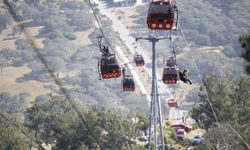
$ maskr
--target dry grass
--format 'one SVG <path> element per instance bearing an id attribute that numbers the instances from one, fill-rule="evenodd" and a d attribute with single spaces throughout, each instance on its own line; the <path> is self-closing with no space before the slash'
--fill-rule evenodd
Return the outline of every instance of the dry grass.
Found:
<path id="1" fill-rule="evenodd" d="M 23 67 L 10 67 L 4 68 L 2 73 L 0 73 L 0 80 L 1 82 L 0 87 L 0 91 L 3 91 L 8 92 L 12 94 L 17 94 L 25 92 L 30 93 L 30 95 L 28 98 L 28 99 L 31 103 L 37 96 L 46 94 L 50 93 L 50 90 L 43 87 L 51 85 L 50 83 L 43 83 L 38 81 L 32 80 L 25 82 L 21 83 L 17 83 L 16 80 L 17 78 L 21 77 L 25 74 L 29 73 L 32 70 L 26 66 L 21 66 Z"/>
<path id="2" fill-rule="evenodd" d="M 93 32 L 94 32 L 95 28 L 91 28 L 83 32 L 75 32 L 76 38 L 76 40 L 71 41 L 72 44 L 83 45 L 88 45 L 92 44 L 92 43 L 88 36 Z"/>
<path id="3" fill-rule="evenodd" d="M 4 48 L 16 49 L 16 47 L 15 42 L 17 38 L 20 38 L 27 39 L 27 37 L 22 33 L 16 38 L 11 35 L 14 25 L 14 24 L 11 25 L 7 27 L 0 35 L 0 50 Z M 38 48 L 43 48 L 44 46 L 45 45 L 41 42 L 45 39 L 43 38 L 35 38 L 35 36 L 39 35 L 39 30 L 43 28 L 43 26 L 39 26 L 35 27 L 28 27 L 24 29 L 29 33 L 37 47 Z"/>
<path id="4" fill-rule="evenodd" d="M 23 76 L 23 75 L 28 73 L 32 70 L 26 66 L 21 66 L 23 67 L 10 67 L 4 68 L 2 73 L 0 73 L 0 80 L 1 82 L 0 87 L 0 91 L 3 91 L 8 92 L 14 95 L 17 94 L 25 92 L 31 94 L 28 98 L 29 102 L 33 102 L 34 100 L 37 96 L 47 94 L 51 92 L 49 89 L 43 88 L 52 84 L 50 83 L 45 83 L 33 80 L 28 81 L 26 82 L 18 83 L 17 84 L 16 79 Z M 19 38 L 27 39 L 26 35 L 24 33 L 20 33 L 18 37 L 17 38 L 13 38 L 11 34 L 14 26 L 20 24 L 15 22 L 11 25 L 1 33 L 0 38 L 0 50 L 4 48 L 16 49 L 15 42 L 16 39 Z M 31 36 L 34 43 L 36 44 L 37 48 L 41 48 L 41 50 L 44 46 L 43 42 L 44 38 L 36 38 L 37 35 L 39 35 L 39 31 L 44 27 L 42 26 L 38 26 L 36 27 L 29 27 L 25 28 L 25 31 Z M 84 32 L 76 32 L 77 39 L 71 42 L 78 45 L 87 45 L 92 44 L 92 43 L 88 37 L 94 30 L 94 28 L 90 28 L 92 29 L 87 30 Z"/>
<path id="5" fill-rule="evenodd" d="M 120 17 L 120 21 L 126 26 L 130 28 L 131 27 L 135 26 L 136 24 L 132 21 L 136 21 L 137 19 L 138 18 L 134 18 L 132 17 L 138 14 L 137 9 L 136 11 L 137 6 L 132 6 L 130 7 L 120 8 L 116 10 L 113 11 L 113 14 L 118 17 Z"/>
<path id="6" fill-rule="evenodd" d="M 35 101 L 34 100 L 37 96 L 46 94 L 51 93 L 49 89 L 44 88 L 44 86 L 48 86 L 52 84 L 48 83 L 43 83 L 38 81 L 32 80 L 26 82 L 20 83 L 16 83 L 16 79 L 23 76 L 23 75 L 28 73 L 32 70 L 26 66 L 21 66 L 23 67 L 10 67 L 4 68 L 2 73 L 0 73 L 0 80 L 1 82 L 0 87 L 0 91 L 3 92 L 3 91 L 8 92 L 14 95 L 25 92 L 30 94 L 31 95 L 27 98 L 29 102 Z M 15 26 L 24 22 L 13 22 L 10 26 L 1 33 L 0 38 L 0 51 L 4 48 L 16 49 L 15 41 L 20 38 L 27 39 L 27 38 L 24 33 L 20 33 L 19 35 L 14 37 L 11 34 L 14 26 Z M 41 42 L 45 39 L 43 38 L 36 38 L 35 36 L 39 35 L 39 31 L 44 27 L 42 26 L 39 26 L 35 27 L 29 27 L 25 28 L 26 32 L 32 37 L 32 39 L 38 48 L 43 48 L 44 46 L 45 45 Z"/>

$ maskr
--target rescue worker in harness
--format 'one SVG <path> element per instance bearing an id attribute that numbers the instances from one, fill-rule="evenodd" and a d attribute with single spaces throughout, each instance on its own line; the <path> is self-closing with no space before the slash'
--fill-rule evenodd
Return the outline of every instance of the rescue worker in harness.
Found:
<path id="1" fill-rule="evenodd" d="M 186 69 L 182 70 L 184 71 L 179 71 L 179 79 L 185 83 L 189 83 L 191 86 L 192 82 L 190 80 L 189 78 L 188 80 L 188 70 Z"/>

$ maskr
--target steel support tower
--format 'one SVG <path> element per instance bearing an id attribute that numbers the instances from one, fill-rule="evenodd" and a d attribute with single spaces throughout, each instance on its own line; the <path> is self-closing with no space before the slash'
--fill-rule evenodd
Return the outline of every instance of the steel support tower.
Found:
<path id="1" fill-rule="evenodd" d="M 141 40 L 146 40 L 152 43 L 152 80 L 151 95 L 150 114 L 150 124 L 149 133 L 148 146 L 148 150 L 151 150 L 151 146 L 154 145 L 154 150 L 165 150 L 164 137 L 163 131 L 163 127 L 162 123 L 163 123 L 162 117 L 161 104 L 158 91 L 157 79 L 156 70 L 156 56 L 155 51 L 156 42 L 166 39 L 171 39 L 171 36 L 166 37 L 162 37 L 158 36 L 158 37 L 149 36 L 147 37 L 138 37 L 137 36 L 136 41 Z M 160 129 L 160 134 L 158 134 L 157 130 L 158 124 Z"/>

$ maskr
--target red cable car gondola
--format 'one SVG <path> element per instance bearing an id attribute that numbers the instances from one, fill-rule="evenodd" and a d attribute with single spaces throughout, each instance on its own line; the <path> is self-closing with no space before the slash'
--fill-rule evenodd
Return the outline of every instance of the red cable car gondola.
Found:
<path id="1" fill-rule="evenodd" d="M 137 67 L 144 66 L 145 64 L 145 63 L 144 59 L 142 55 L 137 54 L 134 56 L 134 60 L 135 62 Z"/>
<path id="2" fill-rule="evenodd" d="M 150 5 L 149 7 L 147 21 L 148 28 L 152 30 L 168 30 L 177 29 L 178 15 L 178 10 L 174 0 L 152 0 Z"/>
<path id="3" fill-rule="evenodd" d="M 107 56 L 106 55 L 102 55 L 102 56 L 98 63 L 99 73 L 102 78 L 103 79 L 116 78 L 121 76 L 121 69 L 116 58 L 115 54 L 111 54 Z"/>
<path id="4" fill-rule="evenodd" d="M 132 74 L 130 73 L 127 67 L 127 65 L 126 63 L 122 70 L 123 78 L 122 82 L 123 90 L 124 91 L 135 91 L 135 85 Z"/>
<path id="5" fill-rule="evenodd" d="M 133 76 L 132 75 L 128 75 L 124 77 L 122 83 L 123 81 L 123 91 L 135 91 L 135 84 L 133 78 Z"/>
<path id="6" fill-rule="evenodd" d="M 173 107 L 178 108 L 177 100 L 176 102 L 174 99 L 170 99 L 169 101 L 168 99 L 168 105 L 169 107 Z"/>
<path id="7" fill-rule="evenodd" d="M 173 84 L 177 83 L 177 82 L 179 79 L 179 70 L 176 63 L 176 59 L 175 56 L 170 56 L 172 57 L 168 57 L 166 61 L 166 66 L 163 71 L 163 74 L 162 79 L 165 84 Z"/>
<path id="8" fill-rule="evenodd" d="M 163 71 L 162 81 L 166 84 L 176 84 L 179 79 L 179 71 L 177 67 L 176 66 L 170 67 L 166 66 Z"/>

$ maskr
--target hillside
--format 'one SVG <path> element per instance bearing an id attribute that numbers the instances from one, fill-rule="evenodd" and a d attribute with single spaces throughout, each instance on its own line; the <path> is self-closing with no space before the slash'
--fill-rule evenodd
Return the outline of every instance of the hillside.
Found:
<path id="1" fill-rule="evenodd" d="M 16 135 L 11 131 L 16 127 L 6 122 L 6 118 L 14 120 L 25 133 L 31 132 L 31 137 L 35 139 L 33 146 L 37 148 L 42 143 L 52 143 L 56 149 L 103 149 L 142 149 L 146 142 L 139 142 L 139 138 L 148 133 L 149 124 L 148 120 L 149 108 L 148 101 L 151 89 L 151 75 L 149 71 L 151 67 L 151 45 L 146 42 L 135 42 L 131 45 L 123 35 L 116 30 L 123 30 L 119 25 L 129 31 L 129 37 L 135 37 L 139 35 L 134 30 L 141 29 L 146 29 L 146 16 L 148 8 L 148 4 L 139 5 L 133 0 L 124 3 L 120 2 L 115 3 L 111 0 L 102 0 L 107 6 L 106 10 L 95 9 L 105 35 L 111 45 L 115 49 L 120 65 L 129 64 L 131 72 L 135 73 L 136 87 L 135 92 L 122 92 L 121 78 L 109 80 L 99 80 L 97 64 L 100 53 L 96 36 L 101 33 L 88 4 L 84 1 L 74 1 L 68 0 L 60 1 L 38 0 L 12 1 L 11 5 L 15 11 L 15 15 L 11 16 L 6 6 L 1 3 L 0 8 L 0 78 L 1 82 L 0 89 L 0 123 L 7 126 L 6 130 L 0 128 L 3 136 L 10 134 L 20 143 L 12 149 L 27 149 L 29 137 L 22 139 L 23 133 L 18 130 Z M 242 53 L 242 49 L 238 40 L 239 36 L 250 29 L 250 14 L 249 10 L 250 4 L 247 0 L 237 1 L 213 0 L 197 0 L 191 1 L 177 1 L 179 12 L 179 31 L 171 31 L 175 47 L 177 51 L 177 62 L 180 69 L 187 68 L 190 72 L 190 78 L 194 84 L 190 85 L 183 84 L 159 86 L 164 119 L 168 119 L 169 111 L 167 104 L 168 98 L 173 97 L 178 101 L 180 112 L 188 112 L 185 117 L 189 115 L 190 109 L 199 113 L 191 115 L 196 119 L 201 110 L 192 108 L 198 103 L 202 104 L 201 83 L 204 75 L 215 75 L 222 80 L 211 79 L 213 85 L 220 81 L 226 82 L 225 78 L 232 79 L 237 86 L 246 86 L 238 84 L 238 80 L 246 77 L 245 69 L 246 63 L 244 59 L 240 57 Z M 168 144 L 171 148 L 188 148 L 190 139 L 199 132 L 206 132 L 200 129 L 192 131 L 183 142 L 176 140 L 175 131 L 165 122 L 166 137 L 171 140 Z M 157 67 L 158 79 L 162 85 L 161 77 L 165 58 L 172 55 L 167 41 L 157 42 Z M 132 54 L 137 51 L 141 52 L 147 59 L 145 67 L 135 67 Z M 227 108 L 229 104 L 218 100 L 221 104 L 215 106 L 217 113 L 224 118 L 228 116 L 220 111 L 220 108 Z M 207 136 L 210 141 L 205 143 L 208 148 L 216 128 L 212 128 L 212 132 L 208 132 Z M 238 119 L 232 118 L 234 122 L 240 130 L 240 134 L 244 133 L 245 129 L 238 125 Z M 110 11 L 110 16 L 104 15 L 101 11 Z M 142 51 L 137 50 L 134 45 L 141 45 Z M 233 103 L 232 106 L 240 110 L 240 105 Z M 215 125 L 214 120 L 209 120 L 210 126 Z M 216 91 L 210 91 L 215 100 Z M 241 116 L 240 112 L 231 115 Z M 160 35 L 165 35 L 165 32 L 159 32 Z M 244 149 L 244 144 L 238 142 Z M 246 110 L 241 113 L 249 111 L 246 105 Z M 117 19 L 118 23 L 114 21 L 113 17 Z M 182 122 L 181 118 L 175 122 Z M 230 82 L 230 87 L 235 84 Z M 245 134 L 243 137 L 249 139 Z M 209 81 L 206 86 L 210 86 Z"/>
<path id="2" fill-rule="evenodd" d="M 55 72 L 56 76 L 62 81 L 64 86 L 68 91 L 72 97 L 83 100 L 86 105 L 96 105 L 112 107 L 122 109 L 131 109 L 140 110 L 146 112 L 148 106 L 144 105 L 145 97 L 139 90 L 135 93 L 132 94 L 128 93 L 126 94 L 121 92 L 120 78 L 118 79 L 107 81 L 100 81 L 98 76 L 96 64 L 97 64 L 97 59 L 100 55 L 98 47 L 96 45 L 97 41 L 95 37 L 98 33 L 97 29 L 93 27 L 94 23 L 92 14 L 88 11 L 89 7 L 85 3 L 79 2 L 71 2 L 57 3 L 44 1 L 38 5 L 35 3 L 25 3 L 15 4 L 23 20 L 22 26 L 25 26 L 25 32 L 32 36 L 36 46 Z M 14 29 L 19 30 L 17 24 L 13 23 L 13 26 L 9 26 L 2 32 L 7 34 L 1 34 L 2 42 L 1 56 L 2 60 L 8 58 L 9 62 L 8 66 L 12 66 L 19 67 L 26 66 L 33 71 L 31 71 L 11 80 L 16 80 L 18 85 L 20 81 L 24 87 L 26 83 L 33 80 L 50 85 L 41 87 L 41 91 L 44 87 L 48 91 L 47 93 L 59 94 L 58 88 L 50 82 L 53 81 L 40 61 L 36 56 L 36 54 L 29 45 L 29 39 L 23 35 L 21 31 L 14 32 Z M 103 20 L 103 24 L 107 33 L 109 32 L 111 38 L 109 42 L 115 42 L 120 41 L 118 37 L 110 27 L 106 26 L 108 20 Z M 33 93 L 35 88 L 30 89 L 22 92 Z M 2 91 L 10 92 L 12 94 L 17 93 L 10 89 Z M 3 73 L 9 69 L 3 64 Z M 3 46 L 12 41 L 13 43 L 8 46 Z M 32 102 L 35 101 L 36 96 L 32 99 L 28 99 Z M 43 11 L 37 12 L 43 7 Z M 133 101 L 128 101 L 128 99 L 133 99 Z M 88 18 L 89 22 L 84 21 Z M 40 95 L 43 95 L 42 91 Z M 21 58 L 17 60 L 16 58 Z"/>
<path id="3" fill-rule="evenodd" d="M 185 47 L 191 47 L 192 52 L 187 52 L 187 56 L 179 61 L 181 67 L 191 67 L 195 65 L 188 60 L 191 57 L 188 54 L 192 53 L 193 56 L 200 69 L 204 68 L 203 66 L 207 64 L 206 60 L 217 59 L 225 62 L 210 61 L 212 68 L 200 71 L 204 74 L 211 72 L 213 69 L 217 70 L 221 70 L 221 68 L 216 68 L 222 64 L 227 65 L 232 64 L 230 60 L 233 57 L 235 65 L 226 67 L 226 65 L 222 71 L 215 71 L 219 75 L 228 75 L 236 78 L 240 76 L 245 73 L 238 68 L 242 66 L 237 64 L 245 64 L 238 56 L 240 56 L 242 52 L 241 48 L 238 41 L 239 36 L 243 33 L 249 30 L 249 23 L 246 23 L 247 18 L 249 18 L 249 4 L 248 0 L 242 1 L 240 5 L 239 2 L 234 1 L 224 2 L 228 5 L 214 5 L 214 3 L 210 3 L 207 1 L 201 1 L 197 0 L 190 3 L 190 1 L 177 1 L 179 12 L 179 32 L 171 32 L 179 36 L 175 40 L 175 45 L 177 48 L 178 53 L 185 52 Z M 143 14 L 147 14 L 147 9 L 148 5 L 144 5 L 137 8 L 140 15 L 135 14 L 132 18 L 139 18 L 135 22 L 138 24 L 133 28 L 145 28 L 146 18 Z M 214 53 L 211 49 L 211 54 L 202 52 L 198 49 L 208 46 L 213 49 L 219 46 L 224 48 L 217 49 L 223 53 L 220 54 Z M 164 57 L 167 54 L 160 51 L 166 51 L 168 48 L 160 46 L 159 50 Z M 180 33 L 182 30 L 185 35 L 185 40 Z M 191 71 L 194 72 L 194 76 L 196 76 L 196 71 Z M 233 16 L 229 14 L 235 12 Z M 184 41 L 187 40 L 188 44 Z M 237 75 L 234 74 L 237 72 Z"/>
<path id="4" fill-rule="evenodd" d="M 248 10 L 249 3 L 247 1 L 241 2 L 247 5 L 240 7 L 234 7 L 239 5 L 238 2 L 231 1 L 226 3 L 228 5 L 216 5 L 212 2 L 204 1 L 198 1 L 198 0 L 191 3 L 188 1 L 177 1 L 179 12 L 179 23 L 180 27 L 178 32 L 173 31 L 170 33 L 174 34 L 174 42 L 177 52 L 178 64 L 181 69 L 186 68 L 190 70 L 190 77 L 194 82 L 200 84 L 200 78 L 198 77 L 207 74 L 211 74 L 228 77 L 236 79 L 246 75 L 244 71 L 245 61 L 239 57 L 243 51 L 238 41 L 239 36 L 249 28 L 249 24 L 243 22 L 249 17 L 245 12 Z M 146 30 L 146 17 L 148 6 L 148 4 L 141 6 L 128 6 L 118 7 L 113 10 L 113 14 L 133 33 L 135 37 L 139 35 L 134 32 L 137 30 Z M 168 45 L 168 41 L 164 41 L 157 44 L 158 65 L 162 67 L 164 64 L 163 59 L 171 55 L 170 49 Z M 175 93 L 176 97 L 182 101 L 188 101 L 184 106 L 187 106 L 190 101 L 196 101 L 198 97 L 192 96 L 177 95 L 179 93 L 183 93 L 181 89 L 177 88 Z M 150 43 L 143 42 L 143 44 L 150 53 L 151 46 Z M 227 13 L 233 11 L 239 11 L 233 16 Z M 189 90 L 197 93 L 198 89 L 192 89 Z M 114 3 L 107 1 L 110 6 Z M 182 36 L 181 32 L 184 32 L 185 37 Z M 241 26 L 239 27 L 239 22 L 242 22 Z M 159 66 L 159 71 L 161 75 L 161 69 Z"/>

